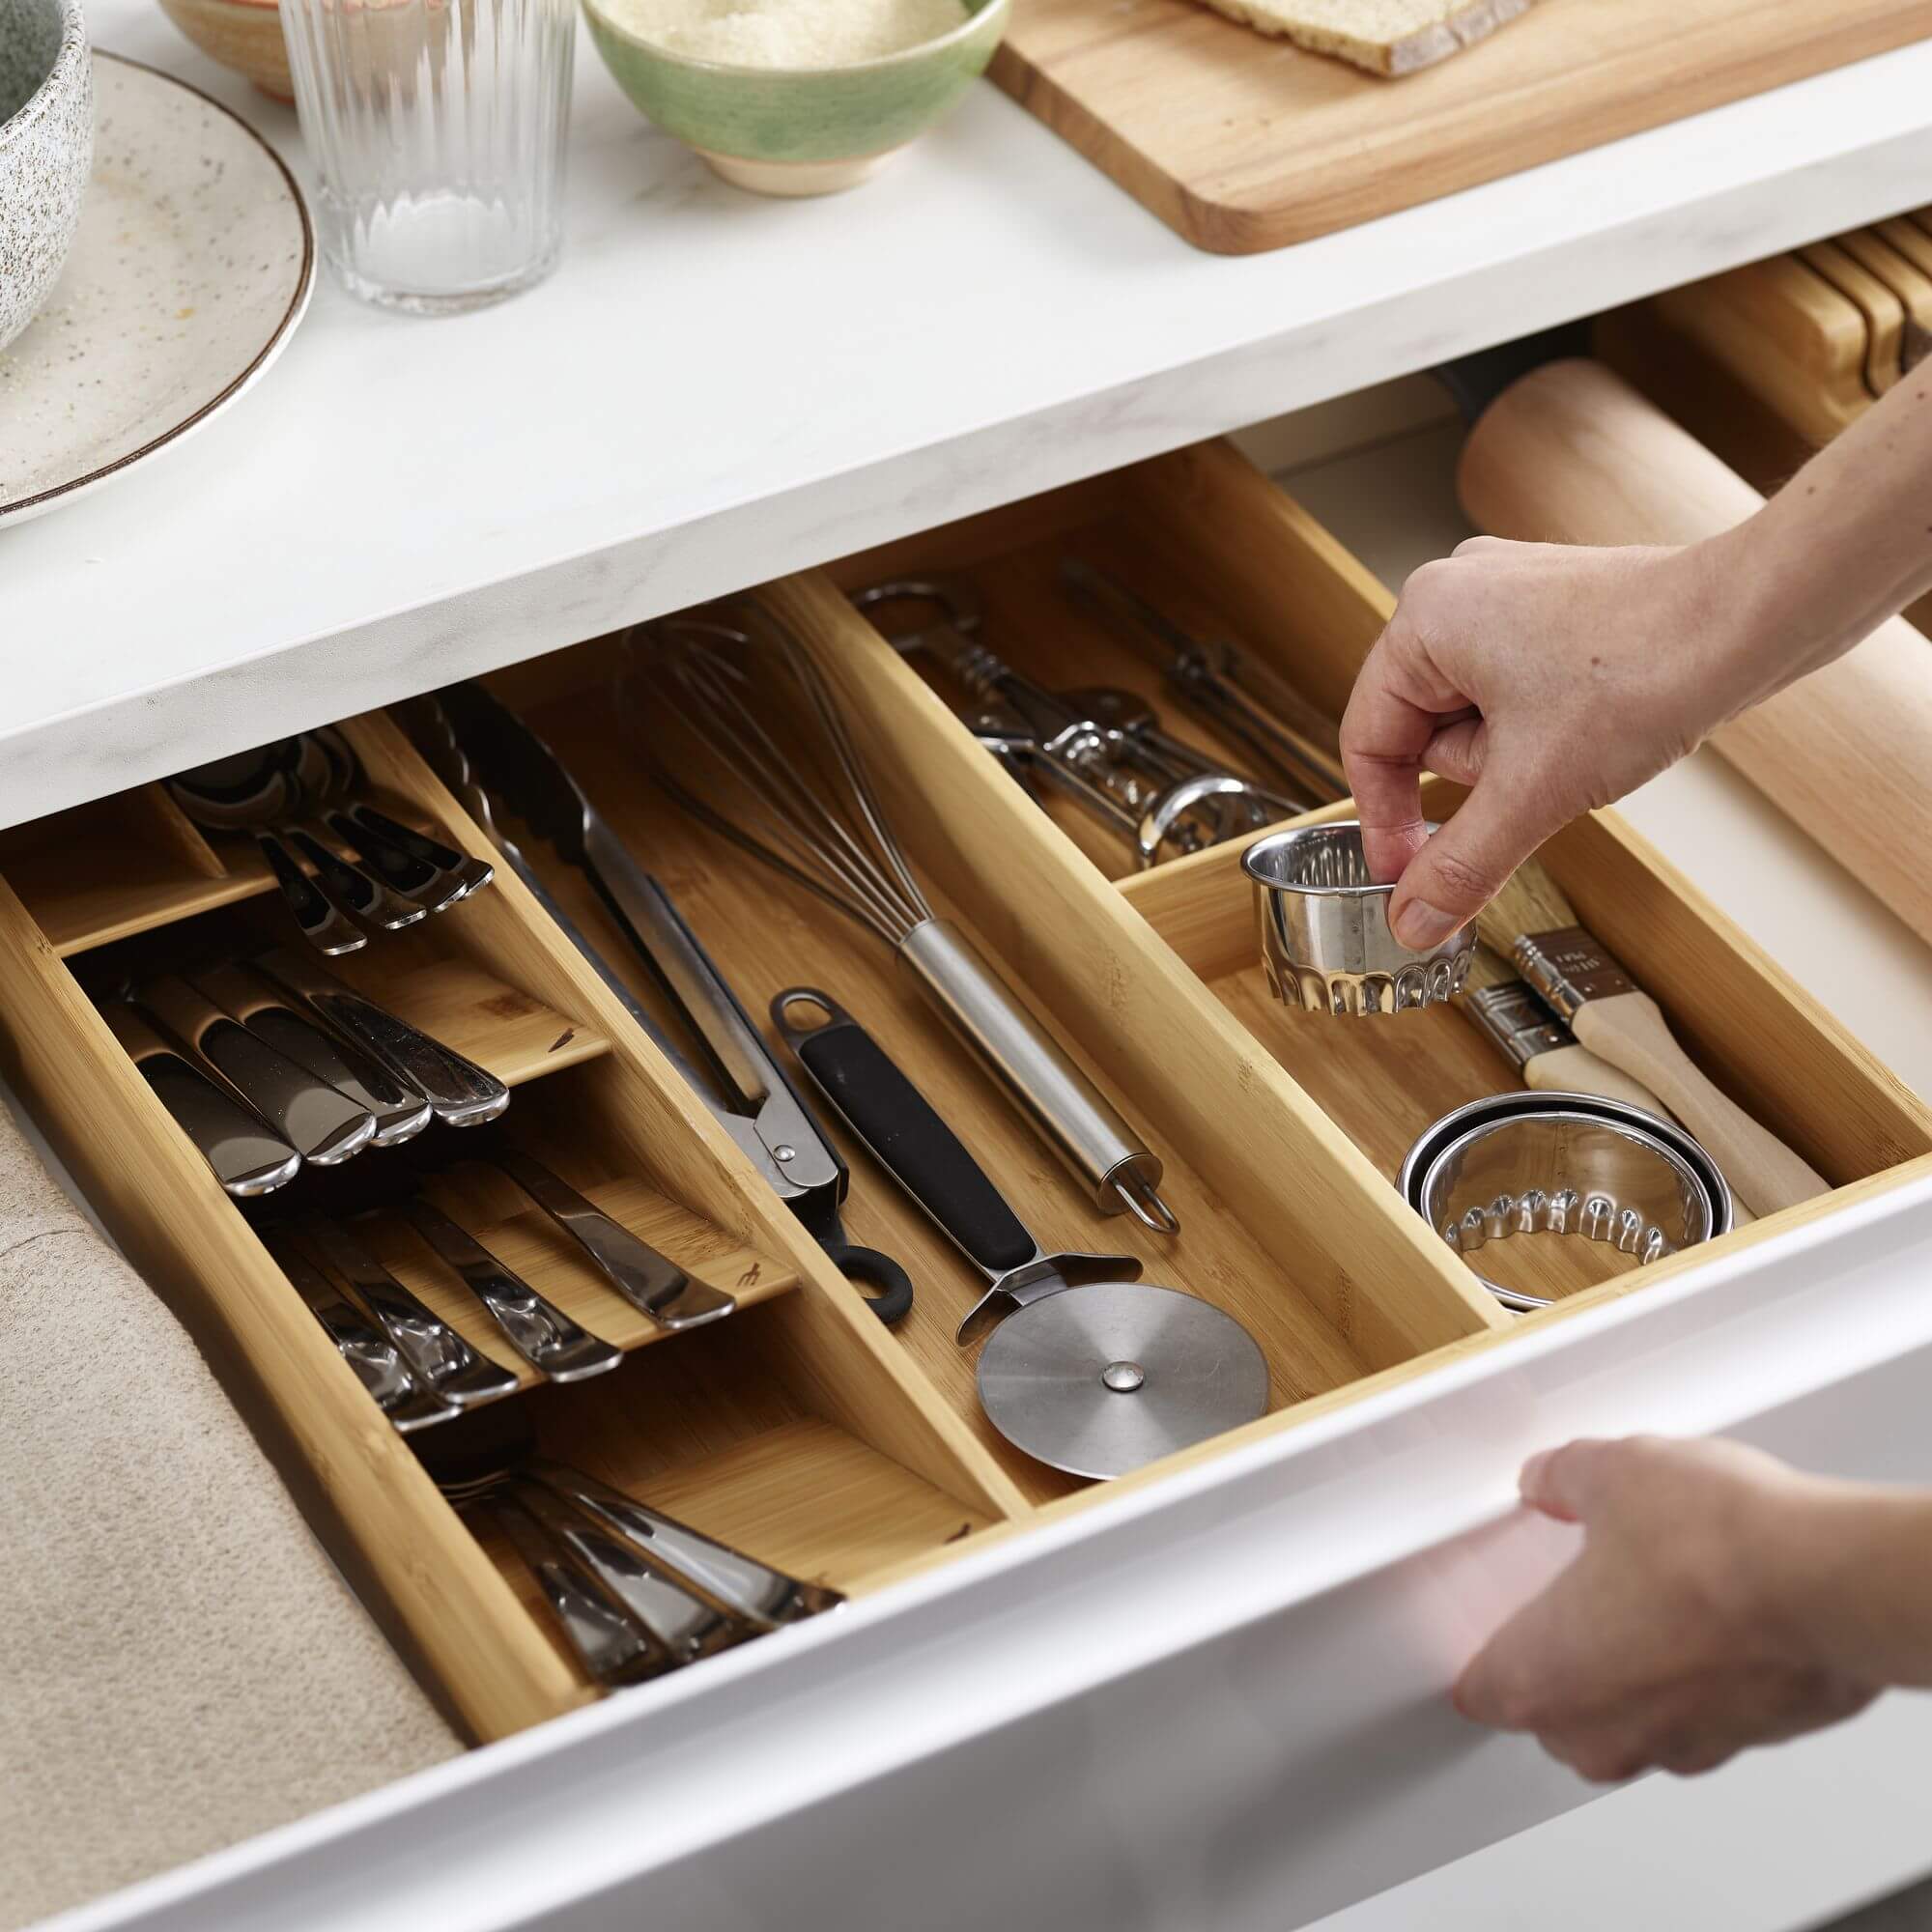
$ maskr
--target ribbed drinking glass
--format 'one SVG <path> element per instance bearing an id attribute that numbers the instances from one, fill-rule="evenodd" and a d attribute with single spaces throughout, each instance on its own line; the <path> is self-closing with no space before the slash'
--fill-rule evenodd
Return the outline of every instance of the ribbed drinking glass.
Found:
<path id="1" fill-rule="evenodd" d="M 300 120 L 319 172 L 317 218 L 325 257 L 349 291 L 368 300 L 419 313 L 441 314 L 476 307 L 529 287 L 554 268 L 561 246 L 561 214 L 575 26 L 575 0 L 282 0 L 281 10 Z"/>

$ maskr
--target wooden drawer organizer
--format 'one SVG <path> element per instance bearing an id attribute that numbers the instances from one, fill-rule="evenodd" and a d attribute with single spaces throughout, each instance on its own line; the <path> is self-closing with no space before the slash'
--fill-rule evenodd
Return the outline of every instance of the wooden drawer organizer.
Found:
<path id="1" fill-rule="evenodd" d="M 1236 852 L 1227 847 L 1115 882 L 1009 780 L 909 665 L 854 611 L 839 588 L 904 568 L 961 570 L 980 585 L 994 647 L 1049 681 L 1131 683 L 1195 737 L 1154 678 L 1062 602 L 1050 573 L 1065 549 L 1109 562 L 1184 623 L 1232 631 L 1334 714 L 1388 607 L 1387 592 L 1264 478 L 1215 443 L 766 587 L 842 696 L 916 867 L 1162 1154 L 1183 1235 L 1168 1244 L 1094 1211 L 908 988 L 881 946 L 683 817 L 641 779 L 604 696 L 617 642 L 598 639 L 491 680 L 551 740 L 635 851 L 662 879 L 755 1016 L 784 984 L 821 982 L 909 1068 L 1041 1235 L 1065 1245 L 1125 1250 L 1244 1321 L 1269 1359 L 1272 1413 L 1241 1434 L 1269 1431 L 1518 1327 L 1386 1181 L 1412 1133 L 1443 1108 L 1505 1084 L 1504 1066 L 1454 1013 L 1356 1024 L 1292 1018 L 1264 1003 Z M 855 1148 L 848 1232 L 901 1258 L 919 1284 L 915 1314 L 890 1334 L 784 1209 L 505 866 L 487 893 L 341 963 L 366 988 L 519 1085 L 505 1127 L 608 1208 L 745 1304 L 724 1323 L 658 1340 L 470 1166 L 460 1134 L 432 1128 L 444 1198 L 593 1329 L 637 1351 L 608 1378 L 519 1392 L 547 1448 L 782 1566 L 857 1592 L 1099 1495 L 1018 1456 L 984 1424 L 952 1327 L 978 1292 L 954 1254 Z M 80 984 L 287 928 L 245 841 L 206 841 L 149 787 L 0 838 L 0 995 L 11 1075 L 128 1253 L 189 1323 L 340 1562 L 429 1685 L 478 1739 L 514 1731 L 592 1696 L 506 1553 L 478 1544 L 375 1406 L 100 1023 Z M 1638 972 L 1706 1067 L 1839 1184 L 1884 1184 L 1932 1165 L 1932 1117 L 1609 813 L 1553 840 L 1545 856 L 1586 918 Z M 384 716 L 344 727 L 391 810 L 483 852 L 489 842 Z M 646 1004 L 658 1001 L 591 894 L 532 844 L 550 887 Z M 414 1286 L 501 1360 L 500 1344 L 399 1230 L 377 1243 Z M 297 1181 L 317 1203 L 369 1203 L 394 1154 Z M 1531 1324 L 1687 1263 L 1673 1260 L 1577 1296 Z"/>

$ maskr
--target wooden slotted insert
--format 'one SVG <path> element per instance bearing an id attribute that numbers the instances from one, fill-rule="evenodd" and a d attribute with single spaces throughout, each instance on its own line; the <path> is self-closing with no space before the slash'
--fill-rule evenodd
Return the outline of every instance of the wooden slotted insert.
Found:
<path id="1" fill-rule="evenodd" d="M 188 818 L 162 783 L 156 781 L 88 803 L 45 819 L 0 831 L 0 867 L 59 957 L 69 957 L 276 891 L 273 877 L 254 839 L 245 833 L 203 829 Z M 398 820 L 440 838 L 449 836 L 437 818 L 392 789 L 369 783 L 358 794 Z M 349 855 L 341 840 L 329 835 L 325 841 L 345 857 Z"/>
<path id="2" fill-rule="evenodd" d="M 634 1356 L 611 1376 L 570 1389 L 542 1389 L 518 1398 L 534 1424 L 538 1450 L 791 1575 L 857 1596 L 910 1565 L 937 1560 L 1000 1520 L 982 1506 L 963 1502 L 818 1413 L 777 1323 L 755 1319 L 690 1331 L 672 1348 Z M 465 1511 L 464 1520 L 552 1643 L 560 1666 L 582 1682 L 582 1671 L 542 1605 L 533 1579 L 484 1511 Z M 435 1432 L 415 1438 L 424 1456 L 435 1458 Z"/>
<path id="3" fill-rule="evenodd" d="M 605 1055 L 611 1046 L 603 1032 L 508 980 L 472 935 L 472 921 L 485 902 L 474 898 L 402 931 L 375 935 L 362 952 L 313 964 L 478 1064 L 512 1087 Z M 277 895 L 268 895 L 203 913 L 86 952 L 73 965 L 82 984 L 95 991 L 140 984 L 153 975 L 186 971 L 214 961 L 245 959 L 274 946 L 309 958 Z"/>
<path id="4" fill-rule="evenodd" d="M 0 831 L 0 867 L 56 952 L 63 957 L 252 895 L 270 887 L 267 867 L 251 843 L 222 840 L 220 850 L 190 822 L 159 784 L 148 784 L 83 805 L 47 819 Z"/>
<path id="5" fill-rule="evenodd" d="M 272 1263 L 252 1227 L 166 1115 L 20 900 L 0 880 L 0 997 L 8 1072 L 127 1253 L 185 1321 L 352 1583 L 462 1728 L 485 1741 L 548 1718 L 591 1694 L 499 1567 L 439 1494 L 409 1443 L 393 1431 Z M 759 1428 L 732 1428 L 731 1438 L 797 1427 L 811 1435 L 827 1468 L 877 1459 L 871 1493 L 890 1520 L 895 1484 L 918 1499 L 910 1531 L 880 1522 L 885 1556 L 1025 1509 L 1016 1492 L 906 1371 L 866 1309 L 755 1183 L 739 1153 L 509 873 L 501 873 L 412 965 L 407 934 L 366 989 L 402 1007 L 414 987 L 449 987 L 448 966 L 476 970 L 571 1030 L 577 1045 L 541 1062 L 526 1043 L 502 1056 L 481 1036 L 462 1042 L 524 1076 L 563 1072 L 520 1092 L 508 1120 L 536 1151 L 678 1249 L 689 1233 L 695 1258 L 750 1291 L 724 1331 L 764 1328 L 751 1358 L 784 1399 L 721 1392 L 721 1415 L 739 1401 L 766 1403 Z M 345 726 L 378 790 L 416 822 L 441 825 L 465 848 L 488 855 L 488 843 L 384 719 Z M 611 1404 L 609 1466 L 655 1466 L 651 1433 L 593 1385 L 535 1390 L 508 1400 Z M 188 963 L 169 952 L 176 935 L 153 932 L 128 943 L 145 955 L 125 968 L 113 951 L 75 964 L 91 974 Z M 507 1247 L 533 1237 L 503 1206 L 496 1227 Z M 469 1003 L 513 1034 L 531 1014 Z M 679 1495 L 705 1489 L 712 1476 L 687 1467 L 676 1477 Z M 808 1484 L 786 1502 L 801 1526 L 813 1520 Z M 824 1502 L 834 1553 L 844 1547 L 836 1496 Z M 297 1183 L 350 1184 L 356 1163 Z M 219 913 L 217 919 L 272 919 L 267 905 Z M 703 1329 L 666 1340 L 702 1346 Z M 365 1180 L 387 1154 L 366 1155 Z"/>
<path id="6" fill-rule="evenodd" d="M 586 1069 L 521 1094 L 498 1127 L 459 1130 L 436 1128 L 402 1151 L 378 1150 L 329 1172 L 310 1172 L 290 1191 L 250 1205 L 249 1218 L 267 1230 L 288 1215 L 318 1213 L 349 1225 L 359 1243 L 437 1314 L 530 1389 L 544 1379 L 515 1350 L 459 1275 L 437 1259 L 402 1212 L 405 1201 L 418 1195 L 439 1208 L 500 1261 L 591 1333 L 627 1351 L 686 1339 L 659 1325 L 615 1292 L 576 1243 L 488 1161 L 490 1149 L 507 1141 L 528 1151 L 619 1223 L 709 1286 L 732 1295 L 744 1310 L 789 1292 L 797 1286 L 798 1270 L 670 1198 L 639 1174 L 605 1137 L 582 1135 L 573 1118 L 595 1069 Z"/>
<path id="7" fill-rule="evenodd" d="M 1291 498 L 1225 444 L 1208 442 L 1105 479 L 845 560 L 829 574 L 847 586 L 924 571 L 959 571 L 986 597 L 991 645 L 1046 682 L 1094 682 L 1111 648 L 1110 683 L 1148 676 L 1105 633 L 1094 634 L 1054 581 L 1063 554 L 1114 559 L 1122 578 L 1200 638 L 1229 635 L 1330 717 L 1340 717 L 1356 671 L 1393 609 L 1393 595 Z M 1690 1053 L 1720 1086 L 1840 1185 L 1883 1172 L 1925 1151 L 1932 1116 L 1614 814 L 1599 814 L 1553 840 L 1543 855 L 1581 915 L 1662 1004 Z M 1415 1135 L 1452 1106 L 1520 1084 L 1511 1067 L 1457 1009 L 1350 1027 L 1282 1009 L 1270 1000 L 1256 955 L 1251 902 L 1235 845 L 1140 871 L 1121 872 L 1116 845 L 1107 852 L 1121 891 L 1383 1175 L 1392 1179 Z M 1602 1278 L 1598 1258 L 1557 1241 L 1488 1251 L 1486 1271 L 1506 1280 L 1534 1260 L 1520 1285 L 1575 1291 Z M 1802 1044 L 1766 1055 L 1766 1023 Z M 1159 703 L 1171 729 L 1186 720 L 1170 694 Z M 1452 811 L 1458 794 L 1439 786 L 1432 810 Z M 1058 820 L 1091 853 L 1083 825 Z M 1349 814 L 1346 801 L 1309 818 Z"/>
<path id="8" fill-rule="evenodd" d="M 1068 593 L 1058 580 L 1063 561 L 1072 557 L 1106 572 L 1205 643 L 1228 637 L 1235 627 L 1208 576 L 1174 546 L 1151 547 L 1136 524 L 1132 470 L 860 554 L 829 567 L 825 574 L 849 592 L 896 579 L 937 578 L 967 590 L 984 611 L 979 640 L 1024 675 L 1059 694 L 1107 686 L 1133 694 L 1166 732 L 1228 769 L 1267 786 L 1276 781 L 1249 751 L 1181 696 L 1156 665 L 1133 649 L 1108 620 Z M 1064 793 L 1045 782 L 1036 786 L 1036 804 L 1104 874 L 1121 881 L 1139 873 L 1139 859 L 1126 840 Z M 917 649 L 905 660 L 952 709 L 968 715 L 980 705 L 933 650 Z M 907 632 L 936 622 L 937 612 L 909 606 L 881 611 L 878 623 Z M 1332 724 L 1323 749 L 1334 751 Z"/>

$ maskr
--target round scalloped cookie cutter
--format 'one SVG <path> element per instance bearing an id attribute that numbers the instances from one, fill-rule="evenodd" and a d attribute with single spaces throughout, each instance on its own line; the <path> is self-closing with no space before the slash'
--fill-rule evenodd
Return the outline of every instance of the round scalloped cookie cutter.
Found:
<path id="1" fill-rule="evenodd" d="M 1404 1160 L 1398 1183 L 1408 1204 L 1464 1258 L 1491 1242 L 1523 1233 L 1555 1233 L 1606 1243 L 1645 1264 L 1729 1232 L 1733 1222 L 1732 1197 L 1719 1169 L 1698 1143 L 1675 1123 L 1628 1104 L 1578 1094 L 1520 1092 L 1471 1103 L 1445 1115 L 1420 1136 Z M 1479 1277 L 1503 1305 L 1520 1312 L 1549 1305 L 1550 1300 Z"/>
<path id="2" fill-rule="evenodd" d="M 1417 952 L 1399 944 L 1388 924 L 1388 906 L 1395 886 L 1372 881 L 1364 856 L 1358 820 L 1307 826 L 1269 835 L 1246 848 L 1241 863 L 1252 884 L 1262 955 L 1270 989 L 1281 1003 L 1315 1012 L 1360 1015 L 1409 1010 L 1444 1002 L 1463 987 L 1475 950 L 1476 926 L 1470 923 L 1429 951 Z"/>

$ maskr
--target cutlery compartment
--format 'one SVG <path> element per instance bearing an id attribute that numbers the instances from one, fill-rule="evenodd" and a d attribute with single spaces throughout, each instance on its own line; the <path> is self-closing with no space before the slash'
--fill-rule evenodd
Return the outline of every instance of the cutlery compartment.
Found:
<path id="1" fill-rule="evenodd" d="M 244 1207 L 231 1201 L 111 1035 L 83 986 L 105 988 L 266 943 L 300 948 L 279 899 L 261 893 L 112 940 L 106 919 L 70 967 L 18 895 L 0 883 L 0 993 L 9 1076 L 117 1239 L 191 1329 L 350 1580 L 461 1726 L 481 1740 L 525 1727 L 593 1694 L 527 1598 L 528 1577 L 507 1552 L 483 1545 L 436 1489 L 417 1453 L 443 1424 L 406 1438 L 394 1430 L 265 1248 L 261 1236 L 292 1210 L 375 1216 L 355 1226 L 404 1279 L 481 1350 L 518 1371 L 547 1446 L 582 1439 L 601 1472 L 630 1484 L 728 1536 L 745 1518 L 752 1550 L 848 1584 L 1018 1508 L 1011 1487 L 919 1383 L 872 1316 L 749 1175 L 740 1154 L 507 870 L 493 885 L 416 927 L 382 935 L 328 969 L 495 1070 L 517 1090 L 500 1123 L 459 1129 L 439 1123 L 404 1149 L 374 1148 Z M 663 1332 L 603 1285 L 527 1200 L 474 1163 L 494 1136 L 508 1136 L 696 1275 L 739 1297 L 739 1308 L 714 1327 Z M 459 1284 L 387 1212 L 421 1161 L 424 1191 L 593 1332 L 637 1355 L 603 1378 L 541 1387 Z M 475 855 L 491 849 L 384 718 L 345 726 L 376 796 Z M 19 848 L 80 851 L 58 818 L 39 825 Z M 757 1496 L 783 1521 L 770 1550 L 757 1548 Z M 97 825 L 146 808 L 141 800 L 89 811 Z"/>
<path id="2" fill-rule="evenodd" d="M 1339 721 L 1356 672 L 1394 607 L 1391 592 L 1294 501 L 1223 441 L 1169 454 L 1106 478 L 840 561 L 823 576 L 846 589 L 889 577 L 957 572 L 986 599 L 989 642 L 1044 677 L 1068 684 L 1135 681 L 1177 726 L 1187 717 L 1136 660 L 1124 659 L 1063 594 L 1054 579 L 1063 554 L 1086 555 L 1117 573 L 1200 639 L 1227 635 L 1320 711 Z M 1659 1003 L 1691 1059 L 1735 1101 L 1807 1159 L 1837 1189 L 1891 1174 L 1932 1152 L 1932 1113 L 1613 812 L 1596 812 L 1551 840 L 1541 856 L 1584 923 Z M 1352 1022 L 1288 1010 L 1271 1000 L 1261 966 L 1253 907 L 1238 857 L 1245 838 L 1137 872 L 1107 864 L 1121 896 L 1153 927 L 1253 1041 L 1390 1181 L 1418 1132 L 1452 1107 L 1523 1083 L 1499 1051 L 1454 1007 Z M 923 679 L 840 599 L 814 600 L 827 630 L 847 636 L 852 687 L 875 692 L 879 710 L 923 714 L 961 765 L 977 757 L 1039 827 L 1046 819 L 931 696 Z M 1571 1293 L 1629 1264 L 1612 1251 L 1541 1236 L 1484 1248 L 1484 1272 L 1517 1287 Z M 1000 895 L 997 841 L 968 857 L 979 883 L 961 896 L 978 914 Z M 1071 846 L 1092 852 L 1076 826 L 1074 839 L 1047 838 L 1064 882 L 1087 872 Z M 1014 910 L 1027 958 L 1051 951 L 1046 921 Z M 1436 783 L 1431 810 L 1452 811 L 1459 794 Z M 1285 823 L 1351 815 L 1347 801 Z M 1831 1196 L 1790 1212 L 1825 1210 Z"/>
<path id="3" fill-rule="evenodd" d="M 798 1298 L 789 1296 L 749 1320 L 732 1319 L 681 1335 L 675 1348 L 645 1350 L 610 1375 L 572 1388 L 541 1388 L 514 1399 L 528 1409 L 538 1453 L 583 1472 L 731 1547 L 800 1579 L 857 1596 L 911 1565 L 929 1562 L 1001 1520 L 997 1510 L 922 1477 L 869 1438 L 827 1417 L 793 1329 L 776 1317 Z M 542 1602 L 533 1577 L 486 1513 L 465 1512 L 461 1519 L 500 1572 L 583 1697 L 597 1694 Z M 437 1431 L 412 1438 L 433 1459 Z"/>

